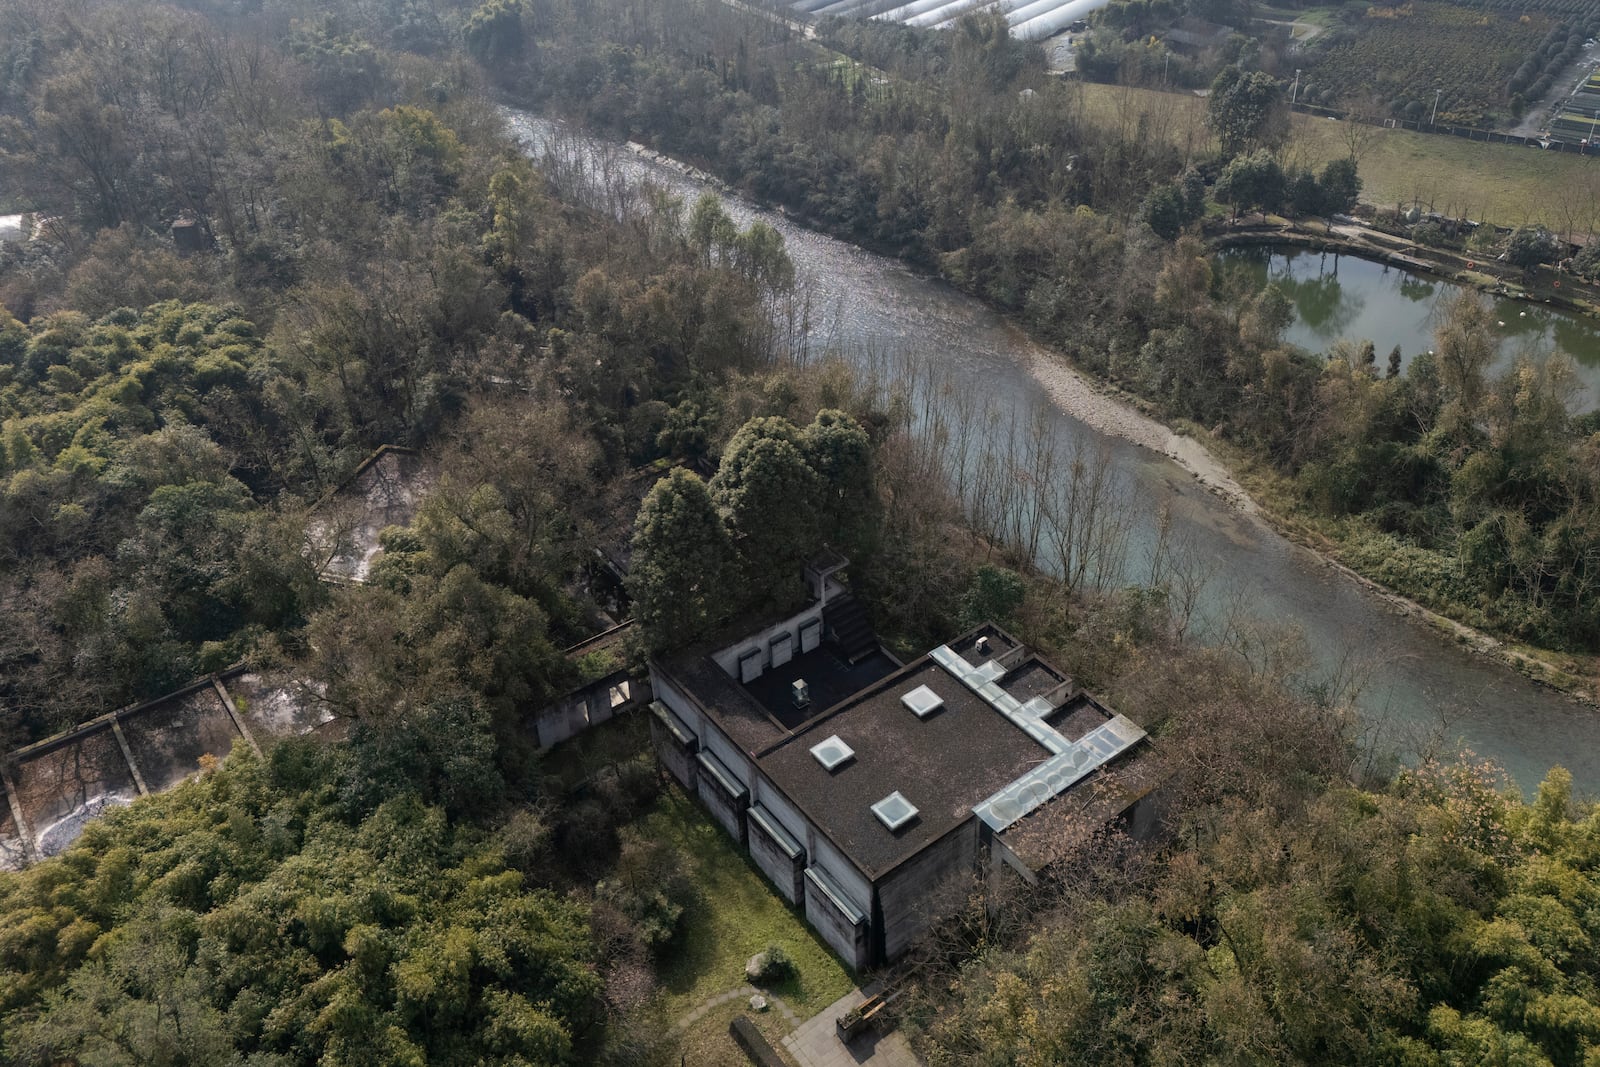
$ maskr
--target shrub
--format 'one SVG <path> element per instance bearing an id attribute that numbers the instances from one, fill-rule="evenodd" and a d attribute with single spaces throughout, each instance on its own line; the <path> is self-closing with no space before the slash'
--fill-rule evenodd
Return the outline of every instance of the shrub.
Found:
<path id="1" fill-rule="evenodd" d="M 762 954 L 757 980 L 765 985 L 785 980 L 793 976 L 796 968 L 792 958 L 779 944 L 770 944 Z"/>
<path id="2" fill-rule="evenodd" d="M 675 848 L 663 842 L 648 840 L 630 833 L 624 839 L 614 876 L 596 886 L 596 897 L 613 906 L 635 924 L 640 941 L 653 952 L 658 952 L 670 945 L 677 935 L 683 913 L 697 899 L 697 890 L 687 872 L 683 857 Z"/>

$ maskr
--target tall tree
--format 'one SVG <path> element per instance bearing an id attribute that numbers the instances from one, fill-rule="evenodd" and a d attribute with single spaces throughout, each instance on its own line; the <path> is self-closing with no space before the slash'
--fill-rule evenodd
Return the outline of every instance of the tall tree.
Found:
<path id="1" fill-rule="evenodd" d="M 1280 142 L 1286 130 L 1286 121 L 1283 115 L 1282 84 L 1270 75 L 1260 71 L 1246 73 L 1237 66 L 1227 66 L 1220 71 L 1213 83 L 1208 101 L 1208 122 L 1218 137 L 1224 156 L 1231 157 Z"/>
<path id="2" fill-rule="evenodd" d="M 634 614 L 652 647 L 659 649 L 686 642 L 721 620 L 739 599 L 732 591 L 732 550 L 728 534 L 704 481 L 692 472 L 679 468 L 657 482 L 643 502 L 635 526 L 628 586 L 634 601 Z"/>
<path id="3" fill-rule="evenodd" d="M 808 463 L 799 433 L 789 421 L 775 416 L 751 419 L 735 435 L 725 451 L 720 468 L 711 483 L 712 495 L 731 527 L 747 589 L 755 598 L 780 603 L 790 601 L 799 593 L 802 564 L 818 547 L 820 499 L 823 481 Z"/>
<path id="4" fill-rule="evenodd" d="M 822 482 L 818 505 L 818 531 L 821 537 L 852 556 L 870 555 L 873 535 L 878 527 L 877 495 L 874 481 L 872 444 L 866 433 L 856 421 L 843 411 L 828 409 L 820 412 L 802 434 L 801 441 L 807 461 Z"/>

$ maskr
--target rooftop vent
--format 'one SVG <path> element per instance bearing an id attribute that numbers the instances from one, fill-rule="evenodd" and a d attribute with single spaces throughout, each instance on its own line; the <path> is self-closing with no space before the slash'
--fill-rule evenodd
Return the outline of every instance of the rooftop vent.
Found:
<path id="1" fill-rule="evenodd" d="M 920 718 L 925 719 L 943 706 L 943 699 L 926 685 L 921 685 L 902 696 L 902 703 Z"/>
<path id="2" fill-rule="evenodd" d="M 853 758 L 855 752 L 837 735 L 833 735 L 811 748 L 810 752 L 827 771 L 833 771 Z"/>
<path id="3" fill-rule="evenodd" d="M 991 642 L 987 636 L 981 636 L 977 638 L 975 645 L 976 652 L 981 656 L 989 656 L 991 651 Z"/>
<path id="4" fill-rule="evenodd" d="M 917 816 L 918 810 L 898 790 L 871 806 L 871 810 L 884 826 L 892 831 L 898 830 Z"/>
<path id="5" fill-rule="evenodd" d="M 797 679 L 792 683 L 791 694 L 794 707 L 802 709 L 807 707 L 812 703 L 808 683 L 803 679 Z"/>

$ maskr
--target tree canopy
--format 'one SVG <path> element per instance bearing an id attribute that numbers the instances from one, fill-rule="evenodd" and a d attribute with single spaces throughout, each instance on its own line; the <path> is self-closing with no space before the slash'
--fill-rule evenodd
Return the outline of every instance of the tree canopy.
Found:
<path id="1" fill-rule="evenodd" d="M 584 908 L 545 890 L 527 888 L 491 841 L 450 823 L 443 812 L 406 793 L 372 808 L 346 809 L 322 784 L 342 755 L 301 743 L 281 746 L 265 764 L 243 750 L 206 777 L 92 824 L 63 859 L 0 880 L 0 1007 L 5 1053 L 12 1061 L 255 1065 L 496 1062 L 534 1064 L 573 1062 L 598 1021 L 598 993 Z"/>

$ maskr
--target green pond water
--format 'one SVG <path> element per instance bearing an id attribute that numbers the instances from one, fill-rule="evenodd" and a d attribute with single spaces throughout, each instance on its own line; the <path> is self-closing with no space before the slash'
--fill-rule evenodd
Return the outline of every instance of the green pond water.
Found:
<path id="1" fill-rule="evenodd" d="M 1340 339 L 1373 341 L 1380 370 L 1395 344 L 1401 347 L 1404 367 L 1415 354 L 1432 348 L 1434 331 L 1446 302 L 1462 290 L 1461 286 L 1362 258 L 1287 247 L 1264 246 L 1226 250 L 1219 257 L 1224 267 L 1249 270 L 1260 284 L 1272 280 L 1293 302 L 1297 318 L 1285 334 L 1286 341 L 1313 352 L 1325 352 Z M 1559 350 L 1572 357 L 1586 390 L 1575 402 L 1583 410 L 1600 406 L 1600 321 L 1530 302 L 1491 297 L 1501 339 L 1501 366 L 1508 366 L 1523 352 L 1542 359 Z"/>

